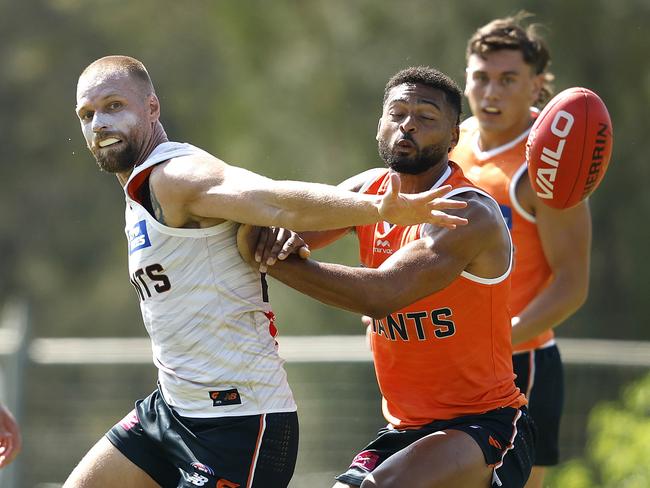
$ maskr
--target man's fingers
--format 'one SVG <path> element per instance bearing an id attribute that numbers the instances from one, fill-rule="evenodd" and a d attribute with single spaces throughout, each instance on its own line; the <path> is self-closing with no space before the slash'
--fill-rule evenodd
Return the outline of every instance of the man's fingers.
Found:
<path id="1" fill-rule="evenodd" d="M 468 219 L 461 217 L 450 215 L 440 211 L 435 210 L 431 212 L 432 218 L 431 223 L 437 226 L 449 228 L 454 229 L 458 226 L 463 226 L 468 224 Z"/>
<path id="2" fill-rule="evenodd" d="M 455 209 L 459 209 L 467 207 L 467 201 L 458 200 L 443 198 L 435 198 L 429 203 L 429 207 L 436 210 Z"/>
<path id="3" fill-rule="evenodd" d="M 266 273 L 268 268 L 268 264 L 271 260 L 270 256 L 273 248 L 276 242 L 277 236 L 281 228 L 265 228 L 258 242 L 259 262 L 260 263 L 259 270 L 262 273 Z"/>
<path id="4" fill-rule="evenodd" d="M 301 241 L 295 233 L 290 233 L 289 238 L 283 243 L 282 248 L 278 253 L 276 257 L 280 260 L 283 260 L 289 255 L 295 251 L 299 246 L 297 241 Z"/>
<path id="5" fill-rule="evenodd" d="M 417 197 L 418 200 L 429 201 L 429 206 L 434 209 L 442 210 L 446 209 L 463 208 L 467 207 L 467 202 L 444 197 L 451 191 L 451 185 L 444 185 L 440 187 L 420 193 Z"/>
<path id="6" fill-rule="evenodd" d="M 401 181 L 397 173 L 391 172 L 390 177 L 390 184 L 388 190 L 387 188 L 387 193 L 393 198 L 397 198 L 399 193 L 401 189 Z"/>
<path id="7" fill-rule="evenodd" d="M 291 232 L 290 237 L 286 241 L 282 249 L 278 254 L 278 260 L 284 260 L 288 256 L 296 252 L 300 258 L 305 259 L 309 257 L 311 253 L 309 248 L 298 234 Z"/>
<path id="8" fill-rule="evenodd" d="M 269 266 L 274 265 L 278 259 L 284 259 L 291 254 L 296 253 L 305 260 L 310 255 L 310 251 L 300 236 L 292 231 L 282 228 L 263 228 L 258 230 L 259 237 L 254 241 L 255 253 L 254 259 L 259 265 L 259 271 L 263 273 L 267 272 Z"/>
<path id="9" fill-rule="evenodd" d="M 254 248 L 254 252 L 253 254 L 255 261 L 259 262 L 261 258 L 261 251 L 260 242 L 264 237 L 264 233 L 267 229 L 263 227 L 252 226 L 247 224 L 242 232 L 247 232 L 247 237 L 246 239 L 252 251 Z"/>
<path id="10" fill-rule="evenodd" d="M 288 230 L 283 228 L 282 227 L 279 231 L 271 251 L 270 260 L 267 260 L 267 264 L 270 265 L 275 264 L 276 261 L 283 252 L 286 247 L 289 241 L 295 240 L 295 234 Z"/>
<path id="11" fill-rule="evenodd" d="M 299 248 L 298 253 L 299 257 L 303 259 L 307 259 L 311 256 L 311 252 L 307 245 L 306 244 Z"/>
<path id="12" fill-rule="evenodd" d="M 277 256 L 282 246 L 282 242 L 285 238 L 285 230 L 279 227 L 273 227 L 268 233 L 262 254 L 261 263 L 268 266 L 274 264 Z"/>
<path id="13" fill-rule="evenodd" d="M 255 257 L 256 262 L 264 264 L 268 258 L 270 250 L 275 242 L 276 237 L 279 230 L 278 228 L 271 228 L 265 227 L 261 229 L 259 237 L 257 243 Z"/>

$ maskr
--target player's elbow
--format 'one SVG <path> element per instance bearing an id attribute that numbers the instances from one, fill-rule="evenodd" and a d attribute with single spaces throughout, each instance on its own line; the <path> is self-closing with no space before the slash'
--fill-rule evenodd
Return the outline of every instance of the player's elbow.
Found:
<path id="1" fill-rule="evenodd" d="M 406 307 L 428 294 L 411 288 L 407 286 L 401 287 L 397 287 L 392 279 L 386 280 L 376 280 L 376 286 L 371 289 L 367 289 L 366 294 L 367 299 L 364 303 L 365 307 L 364 314 L 376 319 L 381 319 Z"/>
<path id="2" fill-rule="evenodd" d="M 374 319 L 379 320 L 384 318 L 388 316 L 391 312 L 384 307 L 364 307 L 364 310 L 362 311 L 363 315 L 366 315 Z"/>
<path id="3" fill-rule="evenodd" d="M 381 301 L 376 299 L 369 294 L 365 294 L 360 300 L 355 300 L 355 305 L 357 305 L 353 307 L 357 309 L 354 311 L 370 317 L 376 319 L 384 318 L 387 314 L 384 306 L 382 306 Z"/>
<path id="4" fill-rule="evenodd" d="M 576 312 L 586 303 L 589 292 L 589 284 L 587 279 L 579 283 L 573 283 L 569 288 L 570 292 L 565 294 L 566 306 L 567 311 L 571 314 Z"/>
<path id="5" fill-rule="evenodd" d="M 589 285 L 588 280 L 584 285 L 580 287 L 576 287 L 576 292 L 574 298 L 574 302 L 575 310 L 580 309 L 586 302 L 588 297 L 589 291 Z"/>
<path id="6" fill-rule="evenodd" d="M 381 319 L 385 318 L 392 313 L 398 310 L 404 306 L 404 304 L 398 303 L 393 299 L 384 297 L 377 293 L 372 299 L 367 300 L 364 304 L 364 309 L 362 313 L 375 319 Z"/>

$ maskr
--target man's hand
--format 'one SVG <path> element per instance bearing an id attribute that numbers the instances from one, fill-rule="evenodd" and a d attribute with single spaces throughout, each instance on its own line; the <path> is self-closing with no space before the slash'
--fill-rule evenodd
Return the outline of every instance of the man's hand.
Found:
<path id="1" fill-rule="evenodd" d="M 286 229 L 274 227 L 261 227 L 246 225 L 241 225 L 238 231 L 237 238 L 238 249 L 245 261 L 252 265 L 259 262 L 259 271 L 263 273 L 267 271 L 268 267 L 276 263 L 277 260 L 283 260 L 291 254 L 296 254 L 303 259 L 307 259 L 310 255 L 310 251 L 308 247 L 299 235 Z"/>
<path id="2" fill-rule="evenodd" d="M 0 469 L 10 464 L 20 451 L 22 446 L 20 430 L 13 416 L 9 410 L 1 404 L 0 407 Z"/>
<path id="3" fill-rule="evenodd" d="M 466 202 L 443 198 L 451 189 L 451 185 L 445 185 L 436 189 L 416 194 L 406 194 L 400 193 L 401 182 L 397 174 L 391 172 L 391 182 L 379 205 L 379 212 L 384 221 L 397 225 L 414 225 L 420 223 L 427 223 L 446 228 L 453 229 L 460 225 L 466 225 L 468 221 L 464 218 L 446 214 L 441 210 L 458 209 L 468 206 Z"/>

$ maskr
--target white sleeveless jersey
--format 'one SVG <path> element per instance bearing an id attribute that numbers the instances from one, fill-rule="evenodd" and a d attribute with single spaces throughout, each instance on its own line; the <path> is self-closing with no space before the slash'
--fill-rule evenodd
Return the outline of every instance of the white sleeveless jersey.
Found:
<path id="1" fill-rule="evenodd" d="M 269 304 L 264 301 L 260 274 L 242 260 L 236 246 L 237 223 L 228 221 L 210 228 L 197 229 L 171 228 L 161 224 L 139 203 L 132 198 L 155 164 L 177 157 L 206 153 L 188 144 L 168 142 L 158 145 L 148 159 L 134 170 L 125 187 L 126 201 L 126 231 L 129 247 L 129 267 L 130 279 L 138 294 L 144 323 L 151 339 L 154 362 L 158 369 L 159 386 L 165 399 L 180 415 L 191 417 L 216 417 L 294 411 L 296 407 L 270 328 L 274 328 Z"/>

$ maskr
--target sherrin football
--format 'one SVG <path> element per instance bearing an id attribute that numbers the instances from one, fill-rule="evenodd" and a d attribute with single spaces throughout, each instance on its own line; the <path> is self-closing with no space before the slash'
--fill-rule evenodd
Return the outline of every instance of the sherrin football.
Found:
<path id="1" fill-rule="evenodd" d="M 606 106 L 597 94 L 585 88 L 573 87 L 561 92 L 551 99 L 538 116 L 531 129 L 526 144 L 526 156 L 528 163 L 528 174 L 532 185 L 540 200 L 553 208 L 562 209 L 573 207 L 593 193 L 604 177 L 611 157 L 613 142 L 613 132 L 610 117 Z"/>

